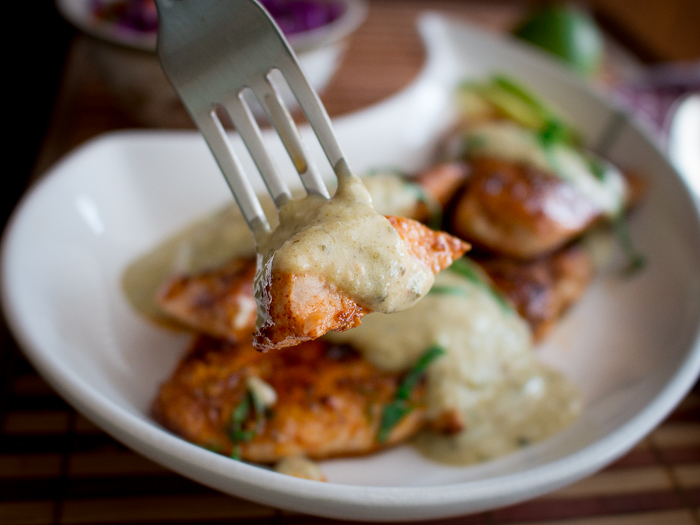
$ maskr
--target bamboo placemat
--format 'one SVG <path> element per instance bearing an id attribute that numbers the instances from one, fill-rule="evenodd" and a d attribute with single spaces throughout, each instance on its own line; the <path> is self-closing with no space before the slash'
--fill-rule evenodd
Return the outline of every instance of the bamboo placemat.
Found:
<path id="1" fill-rule="evenodd" d="M 342 522 L 286 512 L 219 493 L 169 471 L 123 446 L 74 411 L 36 374 L 11 341 L 6 338 L 4 371 L 6 390 L 0 442 L 0 524 L 155 523 L 191 523 L 326 524 Z M 440 524 L 453 524 L 610 525 L 697 525 L 700 521 L 700 389 L 696 386 L 674 413 L 657 429 L 628 454 L 601 472 L 549 495 L 521 504 L 475 515 L 436 521 Z"/>
<path id="2" fill-rule="evenodd" d="M 175 474 L 126 448 L 71 409 L 35 372 L 23 357 L 3 324 L 0 333 L 0 524 L 119 523 L 193 523 L 322 524 L 336 521 L 285 512 L 215 492 Z M 700 389 L 696 386 L 674 413 L 642 443 L 606 470 L 557 492 L 526 503 L 481 514 L 438 521 L 442 524 L 580 524 L 603 525 L 700 524 Z M 518 2 L 463 2 L 444 0 L 372 0 L 368 20 L 350 40 L 343 64 L 322 97 L 332 116 L 342 115 L 380 101 L 408 85 L 421 69 L 425 54 L 415 29 L 416 15 L 427 9 L 450 13 L 493 30 L 507 29 L 524 11 Z M 35 166 L 33 178 L 39 178 L 57 159 L 83 142 L 102 133 L 119 129 L 188 127 L 170 122 L 146 122 L 130 111 L 126 99 L 107 84 L 94 57 L 102 44 L 84 36 L 76 37 L 67 56 L 62 83 L 51 123 Z M 618 70 L 634 67 L 619 50 L 604 74 L 614 76 Z"/>

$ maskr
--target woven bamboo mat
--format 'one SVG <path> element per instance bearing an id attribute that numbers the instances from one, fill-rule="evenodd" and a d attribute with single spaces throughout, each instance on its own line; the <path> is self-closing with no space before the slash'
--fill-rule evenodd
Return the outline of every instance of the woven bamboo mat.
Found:
<path id="1" fill-rule="evenodd" d="M 289 513 L 218 493 L 167 470 L 123 446 L 74 411 L 39 377 L 7 337 L 3 365 L 4 407 L 0 437 L 0 524 L 156 523 L 188 523 L 329 524 L 337 521 Z M 637 447 L 608 468 L 586 479 L 546 496 L 518 505 L 476 515 L 437 521 L 441 524 L 494 524 L 569 525 L 580 524 L 603 525 L 697 525 L 700 520 L 700 389 L 697 385 L 674 413 Z"/>

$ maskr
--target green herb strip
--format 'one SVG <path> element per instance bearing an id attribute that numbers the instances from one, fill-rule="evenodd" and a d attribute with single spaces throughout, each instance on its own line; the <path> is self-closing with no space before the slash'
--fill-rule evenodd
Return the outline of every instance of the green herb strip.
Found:
<path id="1" fill-rule="evenodd" d="M 570 144 L 570 133 L 565 124 L 557 120 L 552 119 L 546 121 L 541 129 L 539 130 L 538 135 L 540 142 L 545 148 L 551 147 L 558 144 Z"/>
<path id="2" fill-rule="evenodd" d="M 407 172 L 396 167 L 386 167 L 382 168 L 375 168 L 367 170 L 364 174 L 365 177 L 373 177 L 379 175 L 393 175 L 404 179 L 408 177 Z"/>
<path id="3" fill-rule="evenodd" d="M 262 429 L 266 410 L 256 395 L 248 389 L 241 402 L 233 409 L 231 417 L 230 426 L 227 432 L 230 439 L 233 443 L 232 459 L 240 460 L 240 448 L 239 444 L 248 442 L 255 438 Z M 255 427 L 244 431 L 244 426 L 250 417 L 251 413 L 251 407 L 255 417 Z"/>
<path id="4" fill-rule="evenodd" d="M 494 76 L 486 83 L 463 83 L 459 88 L 472 90 L 490 103 L 500 107 L 505 101 L 503 97 L 510 97 L 513 104 L 521 104 L 531 115 L 530 124 L 526 126 L 534 130 L 554 173 L 561 177 L 566 178 L 560 167 L 553 150 L 555 146 L 561 145 L 576 146 L 582 142 L 576 131 L 563 120 L 560 116 L 538 97 L 520 84 L 506 75 L 499 74 Z M 595 177 L 602 180 L 605 173 L 605 166 L 594 160 L 589 160 L 590 169 Z M 518 119 L 512 114 L 511 118 L 522 125 L 527 124 Z M 464 146 L 468 154 L 470 146 L 467 142 Z"/>
<path id="5" fill-rule="evenodd" d="M 535 94 L 510 77 L 502 74 L 492 75 L 491 80 L 484 82 L 463 82 L 458 89 L 473 91 L 487 101 L 503 110 L 508 110 L 512 111 L 520 107 L 520 112 L 527 111 L 529 115 L 520 115 L 519 120 L 513 113 L 511 117 L 522 124 L 530 123 L 527 127 L 534 128 L 540 136 L 543 143 L 548 145 L 561 143 L 572 144 L 579 144 L 580 140 L 576 132 L 551 108 Z"/>
<path id="6" fill-rule="evenodd" d="M 422 376 L 433 361 L 440 356 L 446 354 L 445 349 L 438 345 L 432 345 L 425 351 L 417 361 L 412 369 L 403 379 L 396 392 L 394 400 L 384 408 L 377 439 L 381 444 L 387 440 L 392 429 L 402 418 L 413 410 L 409 400 L 412 392 Z"/>
<path id="7" fill-rule="evenodd" d="M 472 282 L 476 284 L 484 284 L 482 279 L 470 262 L 468 262 L 464 257 L 453 262 L 449 269 L 450 270 L 466 278 Z"/>
<path id="8" fill-rule="evenodd" d="M 486 281 L 484 279 L 474 267 L 476 263 L 471 262 L 466 258 L 464 257 L 453 262 L 452 264 L 448 269 L 464 277 L 484 290 L 488 291 L 499 304 L 504 311 L 510 313 L 513 311 L 510 305 L 502 295 L 492 288 L 492 286 Z"/>
<path id="9" fill-rule="evenodd" d="M 538 110 L 543 113 L 550 114 L 551 110 L 533 94 L 517 83 L 517 82 L 503 74 L 497 74 L 492 76 L 493 83 L 503 89 L 525 102 L 533 108 Z"/>
<path id="10" fill-rule="evenodd" d="M 646 259 L 636 248 L 633 243 L 628 231 L 626 218 L 622 212 L 614 218 L 612 224 L 619 243 L 624 253 L 628 260 L 628 263 L 624 271 L 625 275 L 632 275 L 643 269 L 646 264 Z"/>
<path id="11" fill-rule="evenodd" d="M 455 286 L 444 285 L 440 285 L 436 284 L 429 290 L 428 295 L 455 295 L 468 296 L 469 294 L 462 288 Z"/>
<path id="12" fill-rule="evenodd" d="M 512 79 L 504 75 L 500 74 L 492 76 L 492 82 L 497 86 L 515 96 L 538 112 L 544 122 L 543 126 L 540 130 L 540 134 L 549 144 L 558 143 L 574 144 L 580 141 L 572 128 L 568 125 L 544 102 L 535 95 Z"/>
<path id="13" fill-rule="evenodd" d="M 424 204 L 428 210 L 429 216 L 427 224 L 431 229 L 440 229 L 442 224 L 443 216 L 443 211 L 441 206 L 437 200 L 427 193 L 425 189 L 419 185 L 409 180 L 405 180 L 411 190 L 415 192 L 417 199 Z"/>
<path id="14" fill-rule="evenodd" d="M 588 164 L 590 172 L 600 181 L 605 181 L 607 171 L 606 166 L 603 160 L 598 158 L 591 154 L 589 154 L 584 156 Z"/>

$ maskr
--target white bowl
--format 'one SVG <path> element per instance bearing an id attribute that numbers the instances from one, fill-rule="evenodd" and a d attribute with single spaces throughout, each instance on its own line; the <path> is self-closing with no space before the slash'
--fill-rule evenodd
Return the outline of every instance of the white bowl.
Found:
<path id="1" fill-rule="evenodd" d="M 536 352 L 543 360 L 567 374 L 582 390 L 585 405 L 580 419 L 557 436 L 498 460 L 467 467 L 449 467 L 428 462 L 407 445 L 367 457 L 322 462 L 329 483 L 302 480 L 229 459 L 191 444 L 164 430 L 152 420 L 148 409 L 160 383 L 171 373 L 187 344 L 187 338 L 153 326 L 132 311 L 121 292 L 120 279 L 126 264 L 190 222 L 230 200 L 228 189 L 202 139 L 194 133 L 117 133 L 93 140 L 64 159 L 28 193 L 12 217 L 4 239 L 2 255 L 3 305 L 12 329 L 33 365 L 67 401 L 113 436 L 153 460 L 213 488 L 276 507 L 325 516 L 361 520 L 403 520 L 436 518 L 486 510 L 543 494 L 598 470 L 630 449 L 672 410 L 693 384 L 700 369 L 700 217 L 687 188 L 652 140 L 640 129 L 581 82 L 535 50 L 432 14 L 422 17 L 419 27 L 428 44 L 429 58 L 425 71 L 413 86 L 386 102 L 336 121 L 337 134 L 356 172 L 387 165 L 412 170 L 428 162 L 437 137 L 450 124 L 451 92 L 459 78 L 499 71 L 518 76 L 561 107 L 580 127 L 589 144 L 600 144 L 614 162 L 644 174 L 651 190 L 630 223 L 632 236 L 650 261 L 643 272 L 628 280 L 613 274 L 599 275 L 584 297 Z M 292 168 L 279 143 L 270 141 L 274 157 Z M 310 153 L 321 162 L 321 149 L 313 142 Z M 308 128 L 303 137 L 312 142 Z"/>

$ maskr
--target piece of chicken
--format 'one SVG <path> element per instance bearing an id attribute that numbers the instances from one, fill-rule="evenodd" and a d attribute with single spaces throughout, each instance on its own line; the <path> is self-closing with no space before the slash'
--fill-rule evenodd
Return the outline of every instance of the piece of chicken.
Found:
<path id="1" fill-rule="evenodd" d="M 232 259 L 221 268 L 190 276 L 178 275 L 171 278 L 161 287 L 156 299 L 158 305 L 167 313 L 194 330 L 235 342 L 244 338 L 250 338 L 255 326 L 256 311 L 253 284 L 256 266 L 255 259 Z"/>
<path id="2" fill-rule="evenodd" d="M 295 347 L 265 354 L 256 351 L 249 342 L 236 344 L 200 335 L 169 381 L 162 384 L 153 408 L 154 417 L 167 428 L 191 442 L 225 454 L 237 454 L 242 460 L 271 464 L 285 457 L 303 455 L 312 459 L 363 454 L 406 440 L 423 425 L 425 386 L 421 381 L 413 391 L 409 400 L 413 409 L 392 428 L 385 441 L 379 442 L 377 438 L 384 408 L 394 400 L 402 375 L 381 372 L 349 347 L 332 345 L 323 341 L 306 342 Z M 241 403 L 250 402 L 251 376 L 261 380 L 274 390 L 277 400 L 263 413 L 256 414 L 251 405 L 247 411 Z"/>
<path id="3" fill-rule="evenodd" d="M 253 289 L 254 261 L 247 259 L 236 259 L 221 268 L 194 275 L 176 275 L 161 286 L 156 302 L 167 313 L 194 330 L 234 342 L 249 337 L 254 330 L 256 311 Z M 298 276 L 274 274 L 264 293 L 270 294 L 267 300 L 275 305 L 274 315 L 277 320 L 276 325 L 265 329 L 264 336 L 271 335 L 270 340 L 284 336 L 286 343 L 295 343 L 317 337 L 330 330 L 347 329 L 358 325 L 361 317 L 369 311 L 316 276 Z M 435 273 L 448 266 L 468 249 L 468 245 L 449 235 L 434 231 L 412 220 L 389 216 L 388 221 L 398 232 L 412 255 L 422 261 Z M 300 305 L 308 310 L 302 311 Z"/>
<path id="4" fill-rule="evenodd" d="M 412 181 L 421 188 L 423 192 L 439 206 L 441 214 L 470 176 L 470 166 L 462 161 L 451 161 L 437 164 L 418 173 Z M 410 217 L 423 222 L 429 221 L 433 212 L 427 202 L 420 201 L 417 206 L 414 215 Z"/>
<path id="5" fill-rule="evenodd" d="M 562 179 L 530 166 L 489 158 L 477 158 L 473 160 L 471 179 L 464 192 L 457 200 L 450 222 L 450 231 L 461 238 L 497 254 L 523 259 L 531 259 L 559 248 L 580 234 L 604 214 L 596 203 Z"/>
<path id="6" fill-rule="evenodd" d="M 534 341 L 541 341 L 553 327 L 566 310 L 583 295 L 593 275 L 594 269 L 590 253 L 581 245 L 571 245 L 550 254 L 528 262 L 504 257 L 497 257 L 479 261 L 482 267 L 490 277 L 496 289 L 501 291 L 531 327 Z"/>
<path id="7" fill-rule="evenodd" d="M 263 308 L 269 315 L 254 334 L 253 343 L 256 348 L 263 351 L 296 345 L 303 341 L 313 340 L 330 331 L 344 331 L 358 326 L 363 316 L 372 311 L 366 306 L 358 304 L 346 291 L 340 289 L 320 275 L 311 273 L 300 275 L 278 272 L 273 269 L 263 287 L 260 299 Z M 435 274 L 447 267 L 470 248 L 468 244 L 446 233 L 434 231 L 419 222 L 405 218 L 389 216 L 388 220 L 397 231 L 410 255 L 422 262 Z"/>

